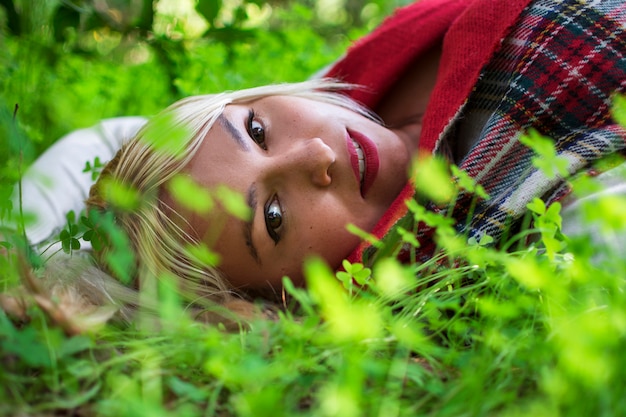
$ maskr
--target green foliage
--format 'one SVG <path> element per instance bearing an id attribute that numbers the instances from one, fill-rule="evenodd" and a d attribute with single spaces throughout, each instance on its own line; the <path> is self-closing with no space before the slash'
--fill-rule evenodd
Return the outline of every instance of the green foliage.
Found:
<path id="1" fill-rule="evenodd" d="M 147 143 L 147 145 L 157 153 L 168 155 L 178 159 L 182 158 L 186 143 L 191 134 L 186 127 L 176 125 L 174 113 L 170 112 L 161 113 L 152 118 L 151 122 L 144 131 L 142 139 Z"/>
<path id="2" fill-rule="evenodd" d="M 220 204 L 224 209 L 226 213 L 236 218 L 246 221 L 252 216 L 252 211 L 241 194 L 233 191 L 225 185 L 219 185 L 215 191 L 216 197 Z"/>
<path id="3" fill-rule="evenodd" d="M 103 178 L 101 182 L 102 192 L 103 198 L 114 207 L 119 210 L 131 212 L 139 207 L 141 203 L 142 196 L 138 190 L 128 184 L 108 178 Z"/>
<path id="4" fill-rule="evenodd" d="M 99 175 L 104 165 L 100 160 L 100 157 L 96 156 L 92 164 L 90 161 L 85 162 L 85 168 L 84 166 L 83 172 L 91 172 L 91 179 L 95 182 Z"/>
<path id="5" fill-rule="evenodd" d="M 626 128 L 626 96 L 622 95 L 616 95 L 613 102 L 612 113 L 613 117 L 617 123 Z"/>
<path id="6" fill-rule="evenodd" d="M 345 289 L 349 290 L 351 292 L 354 290 L 356 285 L 363 286 L 371 276 L 372 272 L 370 268 L 365 268 L 361 263 L 353 264 L 352 265 L 349 261 L 345 260 L 342 263 L 343 271 L 337 271 L 337 277 L 342 283 Z"/>
<path id="7" fill-rule="evenodd" d="M 35 305 L 28 307 L 29 323 L 13 321 L 0 309 L 0 415 L 205 416 L 338 416 L 580 415 L 609 416 L 625 414 L 626 348 L 626 268 L 620 250 L 610 244 L 626 227 L 626 201 L 613 195 L 586 206 L 590 231 L 605 238 L 595 242 L 588 235 L 574 239 L 563 236 L 560 206 L 531 201 L 535 240 L 517 251 L 505 252 L 492 247 L 488 238 L 470 241 L 455 234 L 451 219 L 428 210 L 414 200 L 409 202 L 410 217 L 400 224 L 392 240 L 383 242 L 353 226 L 349 229 L 374 243 L 380 250 L 371 267 L 343 262 L 343 271 L 334 273 L 317 258 L 306 264 L 308 288 L 296 288 L 288 278 L 282 280 L 286 307 L 275 320 L 253 319 L 249 328 L 234 332 L 194 322 L 186 316 L 174 277 L 164 276 L 155 287 L 142 289 L 141 297 L 153 299 L 157 318 L 143 315 L 135 326 L 122 327 L 112 324 L 86 336 L 67 336 Z M 27 163 L 63 133 L 113 115 L 151 114 L 181 96 L 271 82 L 302 79 L 339 56 L 346 43 L 339 22 L 371 24 L 384 10 L 383 2 L 371 2 L 350 20 L 344 16 L 325 24 L 305 5 L 272 6 L 271 18 L 251 26 L 251 16 L 263 7 L 263 2 L 200 1 L 194 4 L 207 25 L 198 35 L 189 37 L 182 22 L 144 7 L 152 1 L 126 2 L 140 7 L 124 9 L 125 2 L 113 2 L 125 18 L 116 21 L 89 2 L 3 2 L 7 19 L 0 49 L 0 126 L 3 141 L 0 204 L 3 216 L 10 212 L 9 194 Z M 83 239 L 99 250 L 106 246 L 110 270 L 127 281 L 135 264 L 127 237 L 116 228 L 112 214 L 70 215 L 58 238 L 63 249 L 73 254 Z M 197 185 L 182 176 L 171 181 L 169 192 L 190 210 L 206 214 L 216 203 L 244 219 L 250 214 L 244 199 L 223 189 L 200 194 Z M 444 207 L 461 189 L 484 199 L 486 193 L 462 172 L 434 161 L 421 164 L 428 188 L 438 188 L 435 197 Z M 417 247 L 415 224 L 422 222 L 435 228 L 441 255 L 424 264 L 401 264 L 393 256 L 400 246 Z M 561 163 L 545 140 L 532 133 L 524 141 L 539 155 L 535 163 L 549 175 L 563 175 Z M 0 296 L 10 295 L 23 272 L 15 252 L 0 255 Z M 142 202 L 136 192 L 118 183 L 109 190 L 119 209 L 131 208 Z M 203 244 L 188 248 L 191 255 L 214 266 L 220 258 Z M 576 178 L 574 194 L 584 195 L 599 189 L 589 178 Z M 624 98 L 615 98 L 614 120 L 624 122 Z M 1 248 L 16 248 L 18 239 L 7 229 Z M 101 162 L 86 161 L 85 171 L 97 175 Z M 171 32 L 158 29 L 164 21 Z"/>
<path id="8" fill-rule="evenodd" d="M 40 311 L 32 310 L 35 320 L 22 330 L 0 315 L 3 369 L 3 412 L 33 414 L 72 408 L 104 415 L 227 415 L 246 416 L 269 415 L 301 416 L 338 415 L 517 415 L 530 412 L 540 415 L 613 415 L 626 411 L 623 395 L 624 361 L 622 353 L 626 345 L 626 298 L 624 294 L 625 265 L 611 257 L 599 265 L 590 262 L 583 247 L 569 246 L 558 233 L 541 234 L 560 241 L 561 247 L 548 252 L 542 240 L 517 253 L 505 253 L 477 243 L 460 252 L 455 246 L 443 249 L 457 258 L 457 269 L 439 267 L 436 259 L 424 265 L 403 265 L 391 257 L 380 259 L 371 270 L 359 264 L 344 263 L 345 273 L 333 274 L 323 262 L 313 259 L 306 265 L 308 289 L 296 288 L 286 279 L 283 288 L 298 303 L 301 313 L 281 312 L 277 321 L 256 320 L 249 330 L 231 333 L 183 319 L 170 280 L 161 290 L 161 316 L 167 326 L 158 331 L 110 327 L 89 337 L 69 338 L 46 326 Z M 559 214 L 534 201 L 532 208 L 547 230 L 559 223 Z M 428 219 L 446 229 L 448 221 Z"/>
<path id="9" fill-rule="evenodd" d="M 542 241 L 546 249 L 548 256 L 553 259 L 557 252 L 564 248 L 565 244 L 558 235 L 562 226 L 562 220 L 560 215 L 561 205 L 558 201 L 547 207 L 542 200 L 535 198 L 527 207 L 533 214 L 536 227 L 540 231 Z"/>
<path id="10" fill-rule="evenodd" d="M 443 204 L 451 201 L 456 191 L 455 187 L 448 174 L 448 166 L 447 162 L 440 158 L 425 157 L 417 161 L 413 166 L 411 178 L 415 184 L 416 189 L 425 194 L 425 197 L 432 200 L 438 204 Z"/>
<path id="11" fill-rule="evenodd" d="M 75 214 L 72 210 L 66 215 L 67 223 L 67 227 L 60 232 L 59 238 L 62 244 L 63 251 L 69 254 L 73 251 L 80 249 L 80 243 L 78 239 L 79 227 L 75 223 Z"/>
<path id="12" fill-rule="evenodd" d="M 213 208 L 215 203 L 213 198 L 208 191 L 199 185 L 187 175 L 177 175 L 168 183 L 167 188 L 173 199 L 186 208 L 199 214 L 208 214 Z"/>
<path id="13" fill-rule="evenodd" d="M 540 170 L 549 178 L 553 178 L 558 175 L 562 177 L 567 177 L 568 173 L 567 169 L 568 165 L 567 159 L 562 156 L 558 156 L 554 147 L 551 139 L 541 135 L 535 130 L 531 130 L 520 138 L 520 142 L 532 149 L 536 155 L 532 160 L 533 165 Z"/>

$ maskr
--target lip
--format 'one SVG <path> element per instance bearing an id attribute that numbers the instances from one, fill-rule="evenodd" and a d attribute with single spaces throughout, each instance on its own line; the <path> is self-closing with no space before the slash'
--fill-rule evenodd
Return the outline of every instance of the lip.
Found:
<path id="1" fill-rule="evenodd" d="M 363 134 L 359 132 L 347 129 L 347 143 L 351 165 L 356 177 L 357 181 L 360 186 L 361 196 L 365 197 L 368 191 L 376 180 L 379 168 L 379 158 L 377 148 L 373 141 Z M 365 161 L 365 169 L 363 182 L 361 185 L 358 166 L 358 157 L 352 141 L 353 140 L 358 143 L 364 153 Z"/>
<path id="2" fill-rule="evenodd" d="M 360 176 L 358 164 L 358 157 L 353 141 L 349 132 L 347 130 L 346 135 L 346 141 L 350 162 L 353 171 L 358 185 L 359 185 L 359 190 L 361 187 L 360 180 Z M 362 190 L 360 190 L 361 194 L 362 194 Z"/>

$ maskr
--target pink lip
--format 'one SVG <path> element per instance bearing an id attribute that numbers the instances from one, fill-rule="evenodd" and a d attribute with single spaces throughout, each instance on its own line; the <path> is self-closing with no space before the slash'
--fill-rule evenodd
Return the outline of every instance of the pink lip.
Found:
<path id="1" fill-rule="evenodd" d="M 356 177 L 357 181 L 360 185 L 360 189 L 362 197 L 366 196 L 367 192 L 371 187 L 376 179 L 379 167 L 379 160 L 377 148 L 373 141 L 359 132 L 348 130 L 347 143 L 351 165 Z M 360 146 L 364 153 L 365 159 L 365 169 L 363 181 L 363 184 L 360 184 L 360 180 L 358 164 L 358 157 L 354 146 L 351 139 L 357 142 Z"/>

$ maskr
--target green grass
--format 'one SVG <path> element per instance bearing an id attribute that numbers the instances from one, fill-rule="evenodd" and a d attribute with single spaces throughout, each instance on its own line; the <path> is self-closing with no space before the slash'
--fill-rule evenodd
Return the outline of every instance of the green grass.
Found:
<path id="1" fill-rule="evenodd" d="M 68 338 L 40 309 L 31 308 L 29 324 L 16 324 L 0 311 L 0 415 L 203 416 L 519 416 L 617 416 L 626 414 L 626 263 L 621 250 L 599 247 L 586 238 L 573 240 L 559 234 L 559 211 L 543 209 L 536 201 L 532 206 L 540 240 L 527 247 L 517 245 L 525 235 L 512 236 L 508 253 L 447 233 L 446 219 L 438 219 L 442 252 L 450 257 L 434 259 L 426 264 L 400 265 L 390 255 L 379 259 L 371 272 L 349 264 L 346 269 L 363 285 L 354 286 L 350 275 L 336 275 L 315 258 L 306 265 L 308 289 L 295 289 L 286 281 L 287 302 L 276 320 L 254 320 L 247 329 L 231 332 L 191 321 L 171 297 L 160 300 L 159 320 L 141 319 L 129 328 L 112 324 L 91 333 Z M 92 32 L 75 33 L 81 44 L 54 41 L 49 34 L 4 35 L 0 46 L 2 155 L 2 209 L 20 170 L 63 133 L 114 115 L 151 114 L 180 96 L 270 82 L 300 80 L 340 55 L 349 39 L 340 37 L 330 44 L 310 28 L 315 16 L 298 7 L 280 16 L 282 26 L 274 31 L 257 30 L 252 37 L 228 45 L 207 37 L 183 42 L 163 38 L 158 46 L 139 37 L 120 42 L 111 34 L 113 46 L 88 44 Z M 625 201 L 617 199 L 589 207 L 588 222 L 610 239 L 626 232 Z M 0 256 L 0 290 L 4 291 L 19 283 L 21 272 L 14 257 Z M 129 57 L 145 52 L 148 58 L 129 63 Z M 600 261 L 591 257 L 598 252 L 607 255 Z M 289 66 L 282 64 L 287 49 Z"/>
<path id="2" fill-rule="evenodd" d="M 432 264 L 403 266 L 388 258 L 374 267 L 373 279 L 350 295 L 322 262 L 312 260 L 307 266 L 309 290 L 287 288 L 301 304 L 300 313 L 282 312 L 277 320 L 255 320 L 248 331 L 230 332 L 181 319 L 180 311 L 163 301 L 160 327 L 141 321 L 132 328 L 107 327 L 92 334 L 67 338 L 58 328 L 50 327 L 40 311 L 32 310 L 33 322 L 19 329 L 0 314 L 1 387 L 1 413 L 34 415 L 78 409 L 87 414 L 122 416 L 190 415 L 285 416 L 538 415 L 622 415 L 626 410 L 624 395 L 625 368 L 626 297 L 624 293 L 625 265 L 618 256 L 598 267 L 587 261 L 585 242 L 577 242 L 552 258 L 534 247 L 508 254 L 480 246 L 468 247 L 465 266 L 453 269 Z"/>

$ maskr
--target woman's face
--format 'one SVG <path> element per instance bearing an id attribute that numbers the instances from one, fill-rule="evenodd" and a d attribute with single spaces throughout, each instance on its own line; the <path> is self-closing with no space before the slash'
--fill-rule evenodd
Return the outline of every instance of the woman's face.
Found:
<path id="1" fill-rule="evenodd" d="M 365 117 L 339 106 L 291 96 L 272 96 L 244 104 L 228 105 L 208 134 L 186 170 L 198 183 L 210 190 L 219 185 L 225 185 L 243 195 L 252 211 L 251 221 L 247 222 L 228 216 L 191 214 L 187 216 L 191 226 L 221 257 L 220 269 L 225 273 L 233 286 L 255 288 L 279 284 L 286 274 L 297 284 L 303 284 L 302 264 L 307 255 L 317 254 L 335 268 L 358 245 L 359 239 L 345 229 L 350 222 L 369 232 L 404 186 L 414 145 L 400 132 L 388 129 Z"/>

